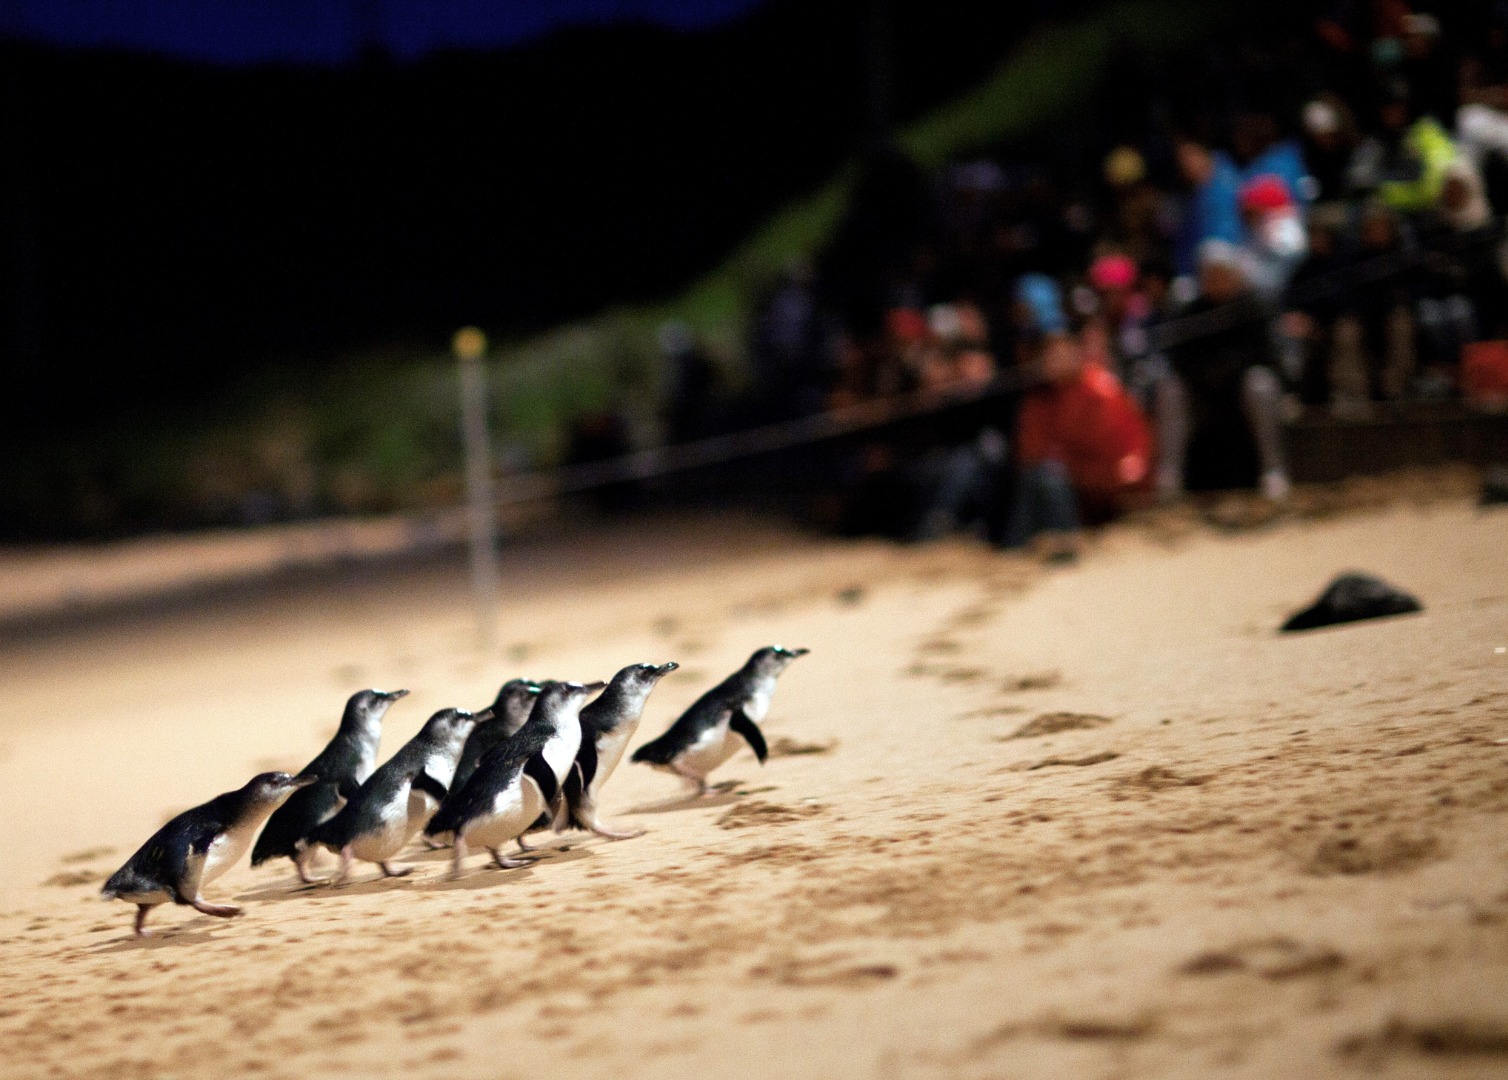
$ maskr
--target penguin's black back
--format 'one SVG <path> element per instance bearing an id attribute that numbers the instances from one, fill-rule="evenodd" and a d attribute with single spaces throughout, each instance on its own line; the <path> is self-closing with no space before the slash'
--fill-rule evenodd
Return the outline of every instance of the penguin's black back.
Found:
<path id="1" fill-rule="evenodd" d="M 254 847 L 251 858 L 253 867 L 276 857 L 297 857 L 299 843 L 305 840 L 321 822 L 329 818 L 340 807 L 343 796 L 353 795 L 358 785 L 357 774 L 364 760 L 363 743 L 366 736 L 357 712 L 357 694 L 348 702 L 338 731 L 314 759 L 296 775 L 318 777 L 321 782 L 296 791 L 269 819 Z"/>
<path id="2" fill-rule="evenodd" d="M 597 697 L 582 708 L 579 717 L 584 742 L 597 736 L 612 732 L 619 726 L 623 712 L 623 699 L 626 692 L 614 679 Z"/>
<path id="3" fill-rule="evenodd" d="M 680 716 L 664 734 L 640 746 L 632 756 L 632 761 L 660 765 L 667 764 L 694 743 L 703 732 L 721 722 L 733 708 L 749 696 L 746 668 L 741 668 L 705 693 Z"/>
<path id="4" fill-rule="evenodd" d="M 506 732 L 506 722 L 499 717 L 475 727 L 467 739 L 458 762 L 451 786 L 453 791 L 459 791 L 475 771 L 484 755 L 510 737 Z"/>
<path id="5" fill-rule="evenodd" d="M 422 770 L 432 747 L 422 731 L 375 771 L 337 814 L 314 829 L 308 837 L 311 842 L 324 843 L 337 851 L 380 824 L 383 808 L 411 784 Z"/>
<path id="6" fill-rule="evenodd" d="M 175 903 L 188 903 L 193 897 L 183 897 L 179 891 L 190 853 L 205 853 L 216 837 L 236 823 L 245 811 L 248 797 L 243 789 L 220 795 L 206 803 L 183 812 L 173 818 L 152 835 L 103 886 L 102 891 L 106 897 L 163 889 L 172 893 Z"/>
<path id="7" fill-rule="evenodd" d="M 551 725 L 535 722 L 531 719 L 523 728 L 483 754 L 475 769 L 464 785 L 457 784 L 425 829 L 427 835 L 435 836 L 455 831 L 476 816 L 488 810 L 497 794 L 515 782 L 529 760 L 542 751 L 554 733 Z"/>
<path id="8" fill-rule="evenodd" d="M 270 859 L 286 856 L 292 858 L 298 854 L 298 845 L 323 821 L 341 807 L 340 783 L 327 778 L 311 786 L 297 790 L 270 818 L 258 838 L 251 857 L 251 865 L 256 866 Z M 299 775 L 309 775 L 317 763 L 317 759 Z M 353 775 L 349 783 L 354 787 L 355 783 Z"/>

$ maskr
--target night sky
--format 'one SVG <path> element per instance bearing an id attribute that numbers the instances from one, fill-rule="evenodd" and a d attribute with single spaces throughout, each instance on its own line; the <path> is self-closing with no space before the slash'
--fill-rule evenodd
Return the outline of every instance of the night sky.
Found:
<path id="1" fill-rule="evenodd" d="M 0 0 L 0 35 L 59 46 L 131 50 L 220 65 L 243 66 L 270 63 L 336 66 L 353 62 L 365 50 L 376 49 L 408 62 L 442 49 L 495 49 L 519 44 L 568 26 L 640 22 L 688 32 L 715 26 L 758 7 L 763 0 L 315 0 Z"/>

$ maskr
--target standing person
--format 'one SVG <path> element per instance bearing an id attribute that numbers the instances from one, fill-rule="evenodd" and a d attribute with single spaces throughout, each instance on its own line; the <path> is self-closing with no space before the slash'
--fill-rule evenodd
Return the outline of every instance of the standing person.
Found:
<path id="1" fill-rule="evenodd" d="M 1202 243 L 1212 239 L 1238 245 L 1246 241 L 1246 231 L 1239 206 L 1240 172 L 1229 155 L 1190 138 L 1184 138 L 1175 145 L 1178 169 L 1188 188 L 1181 227 L 1175 246 L 1175 268 L 1181 277 L 1191 277 L 1198 272 L 1198 252 Z"/>
<path id="2" fill-rule="evenodd" d="M 1197 425 L 1208 428 L 1227 425 L 1237 416 L 1246 428 L 1257 451 L 1260 487 L 1265 496 L 1274 501 L 1286 500 L 1290 487 L 1281 438 L 1281 385 L 1274 370 L 1274 351 L 1269 326 L 1271 312 L 1252 289 L 1243 251 L 1222 241 L 1207 241 L 1200 250 L 1200 294 L 1185 314 L 1202 332 L 1172 350 L 1173 376 L 1158 384 L 1156 409 L 1159 447 L 1156 483 L 1160 496 L 1171 497 L 1183 492 L 1190 437 Z"/>

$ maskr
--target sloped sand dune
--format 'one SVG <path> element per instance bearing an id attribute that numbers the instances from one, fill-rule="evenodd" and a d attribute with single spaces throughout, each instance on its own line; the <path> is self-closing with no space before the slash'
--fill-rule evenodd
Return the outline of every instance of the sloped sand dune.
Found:
<path id="1" fill-rule="evenodd" d="M 0 1075 L 23 1077 L 529 1077 L 1504 1076 L 1508 1058 L 1508 513 L 1479 513 L 1462 500 L 1377 509 L 1235 535 L 1133 526 L 1107 533 L 1079 566 L 1050 573 L 964 545 L 909 549 L 802 539 L 740 521 L 643 525 L 509 557 L 504 643 L 490 656 L 475 649 L 461 572 L 441 569 L 314 585 L 16 638 L 2 649 L 0 805 L 4 815 Z M 756 647 L 773 641 L 813 649 L 785 675 L 766 728 L 776 753 L 763 769 L 745 754 L 719 772 L 720 793 L 686 806 L 670 778 L 626 765 L 607 791 L 611 819 L 647 825 L 646 837 L 616 844 L 569 835 L 534 868 L 445 879 L 445 854 L 412 852 L 413 877 L 299 891 L 289 865 L 236 869 L 209 891 L 246 905 L 235 921 L 159 908 L 152 939 L 129 937 L 130 908 L 96 898 L 101 879 L 168 815 L 269 767 L 298 767 L 333 729 L 344 695 L 363 684 L 414 689 L 388 718 L 385 753 L 447 703 L 478 707 L 512 674 L 600 679 L 628 661 L 677 659 L 683 666 L 652 697 L 641 741 Z M 1425 614 L 1283 638 L 1273 628 L 1342 568 L 1382 574 L 1422 596 Z"/>

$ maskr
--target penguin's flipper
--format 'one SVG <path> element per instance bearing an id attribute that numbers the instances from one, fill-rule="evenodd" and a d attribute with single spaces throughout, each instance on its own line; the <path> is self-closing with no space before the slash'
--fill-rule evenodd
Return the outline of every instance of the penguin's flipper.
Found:
<path id="1" fill-rule="evenodd" d="M 534 780 L 539 788 L 546 806 L 553 806 L 559 794 L 559 786 L 553 769 L 541 754 L 534 754 L 525 763 L 523 769 L 524 775 Z"/>
<path id="2" fill-rule="evenodd" d="M 205 824 L 180 838 L 182 843 L 174 845 L 168 856 L 176 865 L 177 873 L 169 879 L 173 884 L 176 903 L 190 905 L 200 899 L 200 891 L 209 848 L 222 831 L 218 824 Z"/>
<path id="3" fill-rule="evenodd" d="M 567 821 L 574 819 L 576 813 L 580 806 L 585 787 L 583 780 L 583 771 L 579 761 L 572 765 L 563 785 L 562 800 L 568 812 Z M 557 827 L 557 831 L 565 827 L 566 822 L 562 822 Z"/>
<path id="4" fill-rule="evenodd" d="M 730 730 L 742 736 L 749 743 L 761 765 L 766 761 L 768 754 L 768 749 L 762 733 L 756 724 L 740 709 L 735 709 L 730 720 Z"/>
<path id="5" fill-rule="evenodd" d="M 412 783 L 412 789 L 423 792 L 435 799 L 437 803 L 444 803 L 448 793 L 446 786 L 438 780 L 426 772 L 421 770 Z"/>
<path id="6" fill-rule="evenodd" d="M 252 853 L 251 863 L 254 867 L 276 857 L 296 857 L 301 845 L 316 826 L 339 811 L 344 803 L 334 782 L 321 782 L 296 791 L 269 819 L 258 837 Z"/>
<path id="7" fill-rule="evenodd" d="M 596 780 L 597 774 L 597 739 L 581 739 L 581 750 L 576 751 L 576 768 L 566 776 L 567 787 L 570 787 L 570 778 L 577 777 L 583 793 L 591 786 L 591 781 Z"/>

